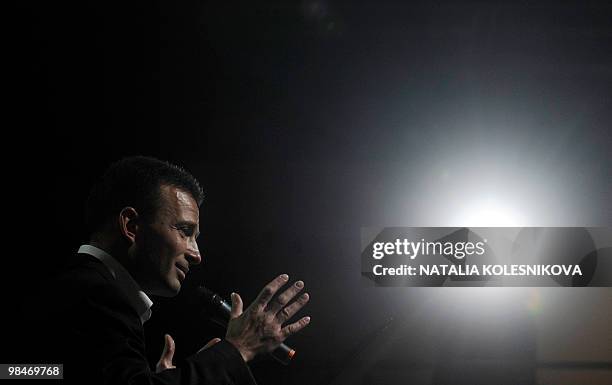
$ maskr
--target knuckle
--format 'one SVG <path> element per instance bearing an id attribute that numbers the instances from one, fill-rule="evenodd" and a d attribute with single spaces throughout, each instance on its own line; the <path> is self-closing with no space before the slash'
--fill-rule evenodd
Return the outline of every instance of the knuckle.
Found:
<path id="1" fill-rule="evenodd" d="M 257 313 L 252 316 L 252 317 L 255 322 L 255 323 L 262 324 L 260 323 L 265 323 L 266 319 L 266 315 L 263 313 Z"/>
<path id="2" fill-rule="evenodd" d="M 282 306 L 284 306 L 288 301 L 288 300 L 287 296 L 283 295 L 280 295 L 282 296 L 277 297 L 276 302 Z"/>
<path id="3" fill-rule="evenodd" d="M 270 313 L 267 313 L 262 319 L 260 322 L 261 323 L 268 325 L 272 324 L 274 319 L 274 314 Z"/>
<path id="4" fill-rule="evenodd" d="M 268 285 L 264 287 L 263 291 L 263 295 L 267 297 L 272 295 L 274 292 L 274 290 L 272 286 L 270 285 Z"/>
<path id="5" fill-rule="evenodd" d="M 283 316 L 285 318 L 289 318 L 291 316 L 291 312 L 289 308 L 287 307 L 286 307 L 281 310 L 282 317 Z"/>

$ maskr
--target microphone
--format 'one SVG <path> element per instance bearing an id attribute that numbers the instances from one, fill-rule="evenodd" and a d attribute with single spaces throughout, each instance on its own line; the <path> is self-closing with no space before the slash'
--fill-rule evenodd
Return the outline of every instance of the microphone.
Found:
<path id="1" fill-rule="evenodd" d="M 206 304 L 210 305 L 222 315 L 225 321 L 223 326 L 227 326 L 231 312 L 231 305 L 226 302 L 222 297 L 204 286 L 199 286 L 196 290 L 198 297 L 203 299 Z M 283 343 L 276 349 L 270 353 L 271 356 L 284 365 L 288 365 L 295 355 L 296 351 Z"/>

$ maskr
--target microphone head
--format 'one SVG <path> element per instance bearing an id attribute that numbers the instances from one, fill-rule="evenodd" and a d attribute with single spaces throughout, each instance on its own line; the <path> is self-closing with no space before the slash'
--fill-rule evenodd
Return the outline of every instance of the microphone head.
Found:
<path id="1" fill-rule="evenodd" d="M 224 318 L 227 318 L 231 312 L 231 305 L 224 301 L 222 297 L 204 286 L 200 285 L 196 290 L 196 300 L 203 302 L 205 307 L 208 307 L 214 309 L 222 314 Z"/>
<path id="2" fill-rule="evenodd" d="M 216 294 L 209 289 L 202 285 L 201 285 L 196 288 L 196 293 L 197 295 L 200 299 L 212 304 L 213 302 L 214 304 L 214 299 Z"/>

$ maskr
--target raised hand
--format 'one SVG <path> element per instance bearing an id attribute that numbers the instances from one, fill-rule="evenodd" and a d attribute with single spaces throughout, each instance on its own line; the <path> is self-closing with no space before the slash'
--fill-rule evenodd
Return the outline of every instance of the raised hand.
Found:
<path id="1" fill-rule="evenodd" d="M 246 362 L 251 361 L 258 353 L 270 352 L 277 348 L 287 337 L 298 332 L 309 324 L 311 318 L 307 316 L 293 323 L 282 326 L 288 320 L 308 302 L 310 296 L 306 293 L 299 296 L 293 303 L 289 302 L 304 288 L 304 284 L 301 280 L 296 282 L 282 293 L 273 299 L 277 291 L 288 282 L 287 274 L 282 274 L 266 285 L 255 300 L 244 312 L 242 298 L 236 293 L 231 294 L 232 309 L 226 335 L 226 340 L 234 345 L 239 351 Z"/>
<path id="2" fill-rule="evenodd" d="M 164 339 L 164 348 L 160 359 L 156 365 L 156 373 L 160 372 L 167 369 L 173 369 L 177 367 L 172 364 L 173 357 L 175 350 L 175 343 L 173 339 L 169 334 L 165 334 Z"/>

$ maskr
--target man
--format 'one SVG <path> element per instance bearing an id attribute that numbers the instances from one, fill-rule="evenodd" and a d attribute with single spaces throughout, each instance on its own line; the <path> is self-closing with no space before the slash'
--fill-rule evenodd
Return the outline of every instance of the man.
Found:
<path id="1" fill-rule="evenodd" d="M 48 362 L 64 363 L 64 378 L 75 383 L 126 384 L 254 384 L 253 379 L 246 363 L 259 354 L 273 351 L 284 339 L 305 327 L 311 319 L 307 317 L 283 326 L 309 299 L 308 294 L 299 294 L 305 285 L 299 280 L 275 298 L 276 292 L 289 281 L 287 275 L 280 275 L 266 285 L 254 302 L 245 310 L 240 296 L 234 292 L 231 297 L 232 309 L 225 340 L 214 339 L 187 360 L 185 367 L 177 368 L 171 363 L 175 344 L 167 334 L 164 351 L 155 371 L 150 368 L 145 355 L 143 323 L 151 317 L 151 295 L 171 297 L 177 294 L 191 266 L 198 265 L 202 260 L 196 240 L 199 233 L 199 207 L 203 198 L 202 190 L 194 177 L 180 167 L 150 157 L 129 157 L 113 164 L 92 191 L 87 204 L 87 219 L 91 232 L 89 243 L 81 246 L 77 254 L 71 257 L 61 275 L 48 289 L 46 297 L 61 300 L 48 302 L 35 310 L 53 327 L 46 331 L 47 340 L 40 346 Z"/>

